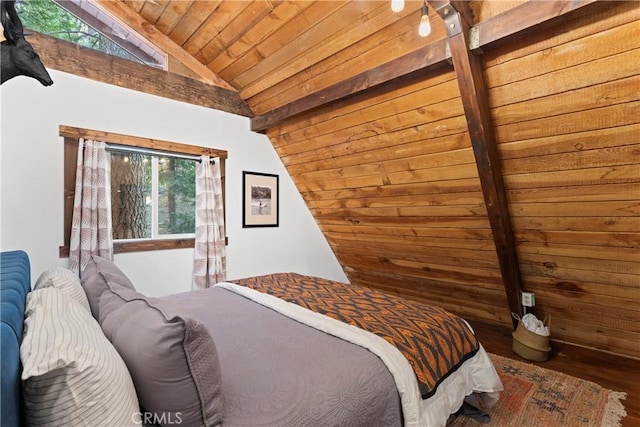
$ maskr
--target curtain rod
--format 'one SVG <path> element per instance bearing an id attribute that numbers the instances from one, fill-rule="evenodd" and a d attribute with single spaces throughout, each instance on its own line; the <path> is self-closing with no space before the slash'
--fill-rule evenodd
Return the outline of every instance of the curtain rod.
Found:
<path id="1" fill-rule="evenodd" d="M 196 155 L 180 154 L 181 153 L 170 152 L 145 148 L 136 147 L 124 145 L 120 145 L 107 143 L 107 151 L 113 152 L 117 152 L 126 153 L 126 152 L 133 153 L 145 154 L 147 155 L 161 157 L 161 156 L 179 158 L 183 159 L 196 161 L 201 162 L 201 157 Z M 215 163 L 215 159 L 210 157 L 210 162 Z"/>

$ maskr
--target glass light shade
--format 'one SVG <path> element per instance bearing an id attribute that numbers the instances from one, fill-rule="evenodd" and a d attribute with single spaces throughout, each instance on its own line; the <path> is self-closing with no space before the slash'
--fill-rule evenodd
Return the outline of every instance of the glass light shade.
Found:
<path id="1" fill-rule="evenodd" d="M 404 5 L 404 0 L 392 0 L 391 3 L 391 8 L 393 12 L 397 13 L 401 12 L 404 8 L 405 4 Z"/>
<path id="2" fill-rule="evenodd" d="M 421 18 L 418 30 L 418 32 L 421 37 L 425 37 L 429 35 L 431 31 L 431 26 L 428 14 L 423 14 Z"/>

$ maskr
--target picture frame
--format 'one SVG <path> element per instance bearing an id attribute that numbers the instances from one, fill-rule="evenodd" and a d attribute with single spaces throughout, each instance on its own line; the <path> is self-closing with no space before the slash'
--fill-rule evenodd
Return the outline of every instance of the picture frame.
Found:
<path id="1" fill-rule="evenodd" d="M 260 227 L 279 227 L 279 175 L 247 171 L 243 171 L 243 228 Z"/>

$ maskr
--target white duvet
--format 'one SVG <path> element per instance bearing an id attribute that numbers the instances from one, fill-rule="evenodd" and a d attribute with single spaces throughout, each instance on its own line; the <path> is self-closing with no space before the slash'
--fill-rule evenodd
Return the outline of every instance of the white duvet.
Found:
<path id="1" fill-rule="evenodd" d="M 403 410 L 404 422 L 405 427 L 436 427 L 445 426 L 450 414 L 456 411 L 462 404 L 465 397 L 476 392 L 487 407 L 493 406 L 498 399 L 499 392 L 503 390 L 502 384 L 486 352 L 482 346 L 474 357 L 468 360 L 438 386 L 435 394 L 428 399 L 422 400 L 417 379 L 409 362 L 397 348 L 377 335 L 270 295 L 232 283 L 224 282 L 216 285 L 240 295 L 302 323 L 365 348 L 377 355 L 385 364 L 393 376 L 399 393 Z"/>

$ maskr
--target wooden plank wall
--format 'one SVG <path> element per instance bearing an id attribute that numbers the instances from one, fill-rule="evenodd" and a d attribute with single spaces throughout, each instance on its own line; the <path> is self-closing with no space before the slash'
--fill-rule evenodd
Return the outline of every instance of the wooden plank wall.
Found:
<path id="1" fill-rule="evenodd" d="M 387 91 L 314 114 L 313 124 L 282 126 L 287 132 L 273 139 L 280 155 L 352 282 L 371 286 L 433 302 L 458 312 L 488 321 L 508 321 L 509 316 L 490 230 L 454 73 L 450 70 L 444 73 L 438 72 L 395 90 Z M 416 99 L 422 106 L 415 108 Z"/>
<path id="2" fill-rule="evenodd" d="M 487 49 L 482 57 L 507 191 L 525 289 L 537 292 L 537 315 L 551 315 L 553 338 L 640 358 L 639 251 L 640 244 L 639 197 L 640 172 L 638 42 L 639 18 L 636 2 L 611 2 L 571 16 L 570 20 L 529 36 Z M 289 120 L 266 131 L 352 283 L 362 284 L 439 305 L 472 319 L 510 326 L 511 321 L 455 76 L 449 65 L 379 87 Z M 287 87 L 323 88 L 334 83 L 335 73 L 325 73 L 339 63 L 346 74 L 359 72 L 363 64 L 383 63 L 403 54 L 402 43 L 418 43 L 408 32 L 401 37 L 376 33 L 377 44 L 367 39 L 275 86 L 249 102 L 256 113 L 269 110 L 293 98 Z M 498 13 L 507 7 L 503 2 L 473 4 L 476 19 Z M 355 54 L 359 46 L 369 46 L 365 56 Z M 388 31 L 400 32 L 400 24 L 388 26 Z M 444 35 L 436 21 L 436 37 Z"/>
<path id="3" fill-rule="evenodd" d="M 638 67 L 640 56 L 640 28 L 637 2 L 615 2 L 604 7 L 590 8 L 561 26 L 488 52 L 484 55 L 489 96 L 516 235 L 524 289 L 536 292 L 538 316 L 551 315 L 553 335 L 559 339 L 628 355 L 640 357 L 640 205 L 640 108 L 640 77 Z"/>

